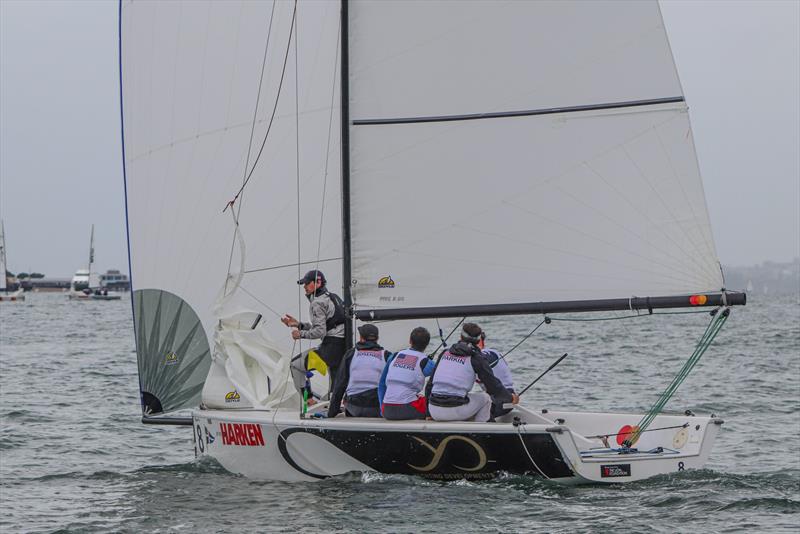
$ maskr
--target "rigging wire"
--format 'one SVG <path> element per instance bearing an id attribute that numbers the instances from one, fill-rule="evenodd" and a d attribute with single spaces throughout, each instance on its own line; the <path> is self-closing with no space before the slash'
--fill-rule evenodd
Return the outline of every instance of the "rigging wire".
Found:
<path id="1" fill-rule="evenodd" d="M 251 297 L 266 308 L 275 315 L 280 318 L 283 315 L 276 311 L 243 286 L 241 284 L 237 287 Z"/>
<path id="2" fill-rule="evenodd" d="M 297 227 L 297 268 L 298 280 L 301 276 L 301 225 L 300 213 L 301 209 L 300 200 L 300 146 L 299 123 L 299 77 L 298 66 L 299 62 L 298 57 L 298 21 L 293 14 L 294 46 L 295 86 L 295 111 L 296 173 L 296 189 L 297 211 L 296 217 Z M 302 295 L 303 291 L 298 289 L 298 322 L 302 312 Z M 302 343 L 301 338 L 297 340 L 300 352 L 302 352 Z M 295 14 L 296 12 L 296 1 L 295 3 Z"/>
<path id="3" fill-rule="evenodd" d="M 549 321 L 570 322 L 586 322 L 605 321 L 629 319 L 640 318 L 644 318 L 656 315 L 676 315 L 709 313 L 707 310 L 694 310 L 690 311 L 659 312 L 634 314 L 623 316 L 591 318 L 563 318 L 549 317 Z"/>
<path id="4" fill-rule="evenodd" d="M 531 463 L 540 475 L 546 479 L 550 481 L 550 477 L 545 474 L 538 466 L 533 459 L 524 440 L 522 436 L 522 428 L 524 423 L 515 426 L 522 446 L 526 453 Z"/>
<path id="5" fill-rule="evenodd" d="M 265 69 L 268 54 L 275 7 L 277 0 L 273 0 L 268 28 L 268 31 L 264 51 L 254 111 L 246 158 L 243 173 L 243 185 L 246 180 L 252 148 L 252 143 L 256 124 Z M 235 236 L 231 243 L 227 275 L 230 276 L 235 242 Z M 239 214 L 240 216 L 242 203 L 240 201 L 237 211 L 237 219 Z M 227 292 L 227 279 L 223 293 Z"/>
<path id="6" fill-rule="evenodd" d="M 335 91 L 338 68 L 339 48 L 341 29 L 341 16 L 340 16 L 337 30 L 336 53 L 334 59 L 333 81 L 331 91 L 331 99 L 328 132 L 327 137 L 325 162 L 323 180 L 322 197 L 320 213 L 320 220 L 318 233 L 318 237 L 316 261 L 316 268 L 319 269 L 321 251 L 322 233 L 326 200 L 327 183 L 329 164 L 330 149 L 332 133 L 333 115 L 335 99 Z"/>
<path id="7" fill-rule="evenodd" d="M 284 81 L 289 52 L 291 48 L 292 39 L 294 35 L 295 24 L 297 9 L 297 0 L 295 0 L 293 9 L 291 26 L 282 68 L 281 75 L 278 87 L 278 94 L 275 100 L 266 132 L 261 145 L 251 168 L 244 182 L 232 200 L 227 203 L 223 211 L 233 206 L 236 201 L 240 196 L 249 182 L 256 168 L 264 149 L 273 124 Z"/>
<path id="8" fill-rule="evenodd" d="M 549 324 L 551 320 L 547 315 L 538 325 L 519 342 L 513 347 L 499 358 L 498 360 L 503 359 L 517 348 L 529 338 L 544 324 Z"/>
<path id="9" fill-rule="evenodd" d="M 447 348 L 447 341 L 463 322 L 465 321 L 466 317 L 463 317 L 453 328 L 450 332 L 441 342 L 437 348 L 433 350 L 429 358 L 433 359 L 435 355 L 436 357 L 441 356 L 435 354 L 440 348 L 445 349 Z M 438 359 L 437 362 L 438 365 Z"/>

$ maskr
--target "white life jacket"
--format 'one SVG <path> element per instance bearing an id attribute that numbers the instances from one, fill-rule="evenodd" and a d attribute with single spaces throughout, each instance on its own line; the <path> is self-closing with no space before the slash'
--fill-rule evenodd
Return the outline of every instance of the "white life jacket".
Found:
<path id="1" fill-rule="evenodd" d="M 471 390 L 477 378 L 471 363 L 471 357 L 468 355 L 464 356 L 451 354 L 450 351 L 446 351 L 442 356 L 437 366 L 433 379 L 432 394 L 446 396 L 465 397 Z"/>
<path id="2" fill-rule="evenodd" d="M 486 356 L 489 355 L 487 359 L 492 367 L 493 374 L 503 385 L 507 389 L 513 389 L 513 380 L 511 370 L 500 352 L 493 349 L 485 349 L 481 352 Z"/>
<path id="3" fill-rule="evenodd" d="M 352 357 L 350 364 L 350 377 L 346 392 L 349 397 L 372 389 L 377 389 L 379 382 L 385 363 L 384 355 L 385 351 L 382 349 L 377 350 L 357 350 Z"/>
<path id="4" fill-rule="evenodd" d="M 423 353 L 412 349 L 407 349 L 397 353 L 389 367 L 386 378 L 386 390 L 383 401 L 390 404 L 406 404 L 416 401 L 424 385 L 424 376 L 419 363 L 427 356 Z"/>

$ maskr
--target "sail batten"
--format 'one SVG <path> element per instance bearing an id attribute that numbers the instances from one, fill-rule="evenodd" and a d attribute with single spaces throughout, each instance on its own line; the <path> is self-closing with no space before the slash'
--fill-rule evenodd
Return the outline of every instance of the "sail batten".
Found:
<path id="1" fill-rule="evenodd" d="M 685 101 L 682 96 L 625 102 L 619 102 L 538 109 L 510 111 L 492 111 L 481 113 L 458 115 L 387 118 L 365 119 L 357 119 L 352 121 L 352 125 L 376 125 L 458 121 L 484 119 L 507 118 L 580 112 L 648 106 L 663 104 L 680 103 Z"/>

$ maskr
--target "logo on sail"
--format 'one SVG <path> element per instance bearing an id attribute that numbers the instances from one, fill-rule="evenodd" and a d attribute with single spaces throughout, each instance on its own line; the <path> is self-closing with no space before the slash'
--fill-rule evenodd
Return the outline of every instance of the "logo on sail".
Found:
<path id="1" fill-rule="evenodd" d="M 173 365 L 178 364 L 179 360 L 177 354 L 173 351 L 169 351 L 165 356 L 164 364 L 167 365 Z"/>
<path id="2" fill-rule="evenodd" d="M 228 392 L 225 396 L 225 402 L 228 403 L 235 402 L 239 402 L 240 400 L 240 395 L 237 390 L 232 390 L 234 391 Z"/>
<path id="3" fill-rule="evenodd" d="M 380 278 L 378 282 L 378 287 L 381 288 L 393 288 L 395 287 L 395 283 L 391 276 L 385 276 L 381 278 Z"/>
<path id="4" fill-rule="evenodd" d="M 453 441 L 461 441 L 471 446 L 478 455 L 477 462 L 474 466 L 461 466 L 453 464 L 453 467 L 466 472 L 475 472 L 484 468 L 487 463 L 487 455 L 481 446 L 473 440 L 464 436 L 452 435 L 442 440 L 437 447 L 434 447 L 419 437 L 414 436 L 412 437 L 433 453 L 433 457 L 427 465 L 421 466 L 417 466 L 410 464 L 406 464 L 410 467 L 421 472 L 429 472 L 436 468 L 439 464 L 449 443 Z"/>

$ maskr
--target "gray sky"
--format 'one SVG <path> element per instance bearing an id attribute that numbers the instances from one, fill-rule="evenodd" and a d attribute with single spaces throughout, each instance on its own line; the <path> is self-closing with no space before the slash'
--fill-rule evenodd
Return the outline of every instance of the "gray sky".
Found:
<path id="1" fill-rule="evenodd" d="M 96 224 L 96 263 L 99 269 L 116 268 L 127 270 L 127 260 L 119 119 L 117 1 L 57 1 L 49 2 L 0 0 L 0 217 L 4 218 L 10 271 L 37 270 L 51 276 L 69 276 L 86 262 L 90 225 Z M 766 260 L 789 261 L 800 254 L 800 1 L 755 1 L 662 1 L 663 14 L 687 100 L 720 261 L 728 265 L 748 265 Z"/>

